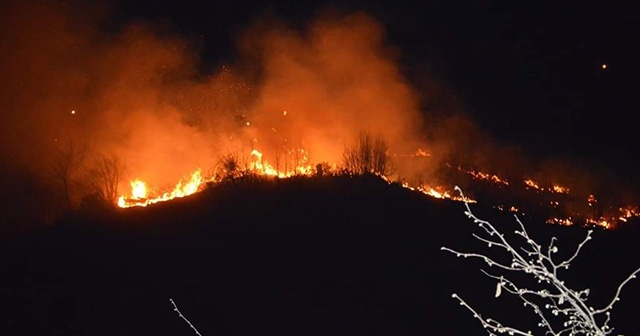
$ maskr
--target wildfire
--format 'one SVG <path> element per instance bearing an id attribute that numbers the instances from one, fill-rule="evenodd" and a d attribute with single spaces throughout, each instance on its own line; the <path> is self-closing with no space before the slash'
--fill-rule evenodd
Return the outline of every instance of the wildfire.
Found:
<path id="1" fill-rule="evenodd" d="M 490 174 L 472 170 L 466 172 L 471 175 L 474 179 L 477 179 L 488 180 L 492 182 L 509 186 L 509 182 L 506 180 L 501 178 L 494 174 Z"/>
<path id="2" fill-rule="evenodd" d="M 313 172 L 312 166 L 307 164 L 309 158 L 305 150 L 297 150 L 300 158 L 294 168 L 289 170 L 280 170 L 269 163 L 263 160 L 263 155 L 260 151 L 253 149 L 250 154 L 252 158 L 252 161 L 249 166 L 250 170 L 254 173 L 261 175 L 282 178 L 286 178 L 298 175 L 311 175 Z"/>
<path id="3" fill-rule="evenodd" d="M 191 195 L 199 191 L 205 180 L 202 176 L 199 169 L 192 173 L 189 179 L 179 181 L 173 190 L 154 197 L 149 197 L 146 185 L 147 184 L 140 180 L 135 180 L 131 182 L 131 188 L 132 190 L 130 196 L 120 196 L 118 200 L 118 206 L 124 208 L 136 206 L 147 206 L 156 203 L 166 201 Z"/>
<path id="4" fill-rule="evenodd" d="M 556 224 L 560 225 L 569 226 L 573 225 L 574 223 L 573 219 L 571 217 L 565 218 L 559 218 L 553 217 L 546 220 L 547 225 L 548 224 Z"/>
<path id="5" fill-rule="evenodd" d="M 591 218 L 586 220 L 586 223 L 589 225 L 599 226 L 605 228 L 605 229 L 609 229 L 611 226 L 611 222 L 610 222 L 603 218 L 593 219 L 592 220 Z"/>
<path id="6" fill-rule="evenodd" d="M 568 194 L 570 190 L 569 188 L 557 185 L 554 185 L 550 191 L 557 193 L 559 193 Z"/>
<path id="7" fill-rule="evenodd" d="M 625 207 L 620 207 L 619 209 L 620 213 L 619 220 L 625 222 L 629 219 L 635 217 L 640 217 L 640 212 L 638 207 L 636 206 L 629 206 Z"/>
<path id="8" fill-rule="evenodd" d="M 552 193 L 556 193 L 569 194 L 570 188 L 559 185 L 552 185 L 551 187 L 547 188 L 541 187 L 539 183 L 536 182 L 531 179 L 528 179 L 524 181 L 524 182 L 527 187 L 535 189 L 539 191 L 546 191 Z"/>
<path id="9" fill-rule="evenodd" d="M 295 157 L 293 161 L 289 160 L 283 169 L 267 161 L 263 153 L 256 149 L 252 149 L 249 154 L 249 162 L 244 167 L 236 166 L 238 170 L 227 176 L 233 178 L 249 174 L 282 179 L 297 176 L 310 176 L 317 173 L 324 174 L 333 174 L 338 172 L 338 164 L 326 165 L 314 169 L 309 160 L 307 151 L 300 149 L 287 151 L 288 158 Z M 213 176 L 203 176 L 200 168 L 182 180 L 178 182 L 172 190 L 162 193 L 158 193 L 148 187 L 146 183 L 140 179 L 136 179 L 130 182 L 131 193 L 119 197 L 117 203 L 118 207 L 127 208 L 137 206 L 144 206 L 194 194 L 201 190 L 206 183 L 217 183 L 225 179 L 217 174 Z M 578 213 L 577 216 L 550 216 L 545 223 L 568 226 L 580 223 L 585 225 L 596 226 L 608 229 L 613 227 L 619 222 L 626 222 L 632 218 L 640 218 L 640 211 L 638 207 L 629 206 L 608 209 L 605 216 L 586 218 Z M 422 193 L 433 198 L 450 200 L 469 203 L 477 203 L 473 198 L 457 196 L 453 189 L 442 185 L 433 185 L 429 184 L 411 185 L 404 181 L 401 186 L 410 190 Z M 502 187 L 510 187 L 506 190 L 514 190 L 509 181 L 497 175 L 475 170 L 467 170 L 457 166 L 457 171 L 463 174 L 468 174 L 475 180 L 487 181 Z M 569 195 L 570 189 L 557 183 L 546 187 L 531 179 L 523 180 L 526 189 L 534 189 L 536 193 L 561 194 Z M 520 206 L 525 205 L 524 210 L 528 212 L 536 211 L 525 204 L 496 206 L 498 210 L 514 213 L 526 214 Z M 554 200 L 549 200 L 545 203 L 557 214 L 562 210 L 560 201 Z M 594 194 L 589 194 L 584 205 L 593 208 L 599 203 Z M 426 151 L 419 149 L 412 156 L 431 156 Z M 394 183 L 386 176 L 379 176 L 389 183 Z M 584 202 L 585 198 L 580 197 Z"/>
<path id="10" fill-rule="evenodd" d="M 405 182 L 401 184 L 403 187 L 413 191 L 417 191 L 429 196 L 440 199 L 448 199 L 468 203 L 477 203 L 476 200 L 472 199 L 468 197 L 462 197 L 453 195 L 451 191 L 447 190 L 451 190 L 442 186 L 438 186 L 434 187 L 426 185 L 415 187 L 410 186 L 408 183 Z M 386 177 L 385 179 L 390 182 Z"/>
<path id="11" fill-rule="evenodd" d="M 539 186 L 536 182 L 530 179 L 528 179 L 523 182 L 527 185 L 527 186 L 538 190 L 545 190 Z"/>
<path id="12" fill-rule="evenodd" d="M 127 208 L 137 206 L 143 207 L 160 202 L 166 201 L 191 195 L 196 193 L 202 189 L 204 184 L 218 182 L 222 179 L 218 176 L 204 177 L 198 168 L 189 178 L 181 180 L 171 191 L 165 192 L 159 195 L 150 195 L 146 183 L 141 180 L 137 179 L 130 183 L 131 188 L 131 192 L 128 196 L 123 195 L 118 198 L 117 205 L 122 208 Z M 302 150 L 297 151 L 299 158 L 295 167 L 287 170 L 279 170 L 271 164 L 263 159 L 263 153 L 254 148 L 250 153 L 251 161 L 248 165 L 248 173 L 264 176 L 280 178 L 286 178 L 303 175 L 309 176 L 314 172 L 311 165 L 307 164 L 308 158 L 306 151 Z"/>
<path id="13" fill-rule="evenodd" d="M 147 198 L 147 194 L 146 185 L 143 181 L 139 180 L 135 180 L 131 182 L 132 194 L 132 198 L 137 199 L 145 199 Z"/>

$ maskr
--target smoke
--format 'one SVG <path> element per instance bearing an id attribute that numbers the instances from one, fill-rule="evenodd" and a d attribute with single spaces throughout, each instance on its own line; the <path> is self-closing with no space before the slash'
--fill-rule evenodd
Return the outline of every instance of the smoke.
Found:
<path id="1" fill-rule="evenodd" d="M 366 131 L 384 136 L 395 150 L 417 135 L 420 120 L 418 95 L 399 71 L 393 49 L 385 46 L 383 27 L 363 13 L 334 18 L 322 18 L 310 24 L 302 34 L 282 26 L 270 30 L 261 23 L 249 30 L 241 44 L 242 49 L 252 59 L 259 59 L 263 74 L 258 96 L 250 116 L 261 130 L 276 130 L 281 138 L 296 143 L 308 144 L 312 155 L 331 162 L 339 161 L 345 145 L 360 131 Z"/>
<path id="2" fill-rule="evenodd" d="M 181 178 L 200 168 L 205 173 L 213 172 L 220 156 L 232 153 L 247 156 L 252 149 L 260 150 L 265 158 L 282 169 L 305 160 L 310 163 L 340 163 L 345 148 L 363 131 L 385 137 L 391 152 L 399 156 L 399 176 L 421 180 L 438 178 L 438 167 L 445 163 L 462 164 L 509 176 L 523 176 L 525 171 L 542 171 L 517 148 L 497 144 L 460 112 L 464 110 L 446 86 L 430 78 L 425 92 L 410 84 L 401 68 L 401 52 L 387 41 L 384 27 L 365 13 L 322 14 L 301 29 L 288 26 L 286 22 L 270 16 L 261 18 L 245 29 L 237 40 L 237 61 L 219 67 L 210 73 L 203 73 L 198 42 L 181 36 L 170 27 L 149 22 L 131 22 L 113 27 L 108 6 L 86 6 L 44 1 L 8 1 L 0 5 L 0 96 L 2 121 L 0 125 L 0 153 L 4 159 L 2 170 L 29 170 L 44 181 L 51 181 L 50 166 L 69 143 L 89 148 L 91 152 L 117 155 L 126 167 L 121 190 L 126 190 L 129 180 L 140 179 L 160 189 L 171 187 Z M 407 159 L 419 148 L 431 154 L 430 158 Z M 91 155 L 84 166 L 92 166 Z"/>
<path id="3" fill-rule="evenodd" d="M 310 161 L 339 163 L 345 146 L 352 142 L 360 130 L 384 136 L 394 151 L 414 150 L 421 119 L 418 94 L 402 75 L 397 65 L 398 52 L 387 44 L 383 27 L 369 16 L 360 13 L 320 17 L 302 30 L 292 28 L 273 18 L 264 19 L 247 28 L 238 43 L 239 60 L 207 75 L 197 72 L 200 65 L 196 44 L 163 27 L 147 22 L 136 22 L 108 30 L 103 28 L 108 16 L 106 7 L 91 8 L 66 5 L 55 2 L 15 2 L 3 4 L 2 19 L 0 96 L 2 100 L 2 154 L 14 164 L 44 174 L 62 145 L 72 143 L 89 147 L 91 151 L 117 154 L 128 168 L 126 179 L 141 178 L 153 185 L 171 184 L 197 167 L 206 170 L 213 167 L 220 155 L 233 151 L 247 153 L 254 148 L 263 151 L 265 157 L 284 162 L 305 154 Z"/>

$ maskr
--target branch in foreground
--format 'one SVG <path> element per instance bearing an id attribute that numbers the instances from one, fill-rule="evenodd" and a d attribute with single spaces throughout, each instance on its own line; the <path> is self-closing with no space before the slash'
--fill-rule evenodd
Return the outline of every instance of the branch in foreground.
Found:
<path id="1" fill-rule="evenodd" d="M 170 298 L 169 300 L 173 306 L 175 311 L 178 313 L 179 317 L 183 319 L 195 332 L 196 335 L 201 336 L 202 336 L 192 323 L 183 315 L 182 314 L 179 310 L 173 299 Z"/>
<path id="2" fill-rule="evenodd" d="M 473 234 L 475 238 L 491 247 L 496 247 L 507 252 L 511 259 L 511 263 L 501 263 L 483 254 L 475 253 L 463 253 L 444 247 L 440 249 L 452 253 L 459 257 L 481 259 L 490 267 L 494 266 L 507 274 L 494 275 L 482 270 L 489 277 L 497 281 L 495 297 L 499 296 L 503 291 L 518 296 L 526 306 L 531 308 L 540 320 L 537 326 L 545 330 L 544 334 L 553 336 L 570 335 L 603 336 L 611 334 L 614 330 L 609 324 L 611 311 L 615 303 L 620 300 L 619 296 L 623 287 L 640 273 L 640 267 L 630 274 L 618 287 L 614 297 L 604 308 L 596 309 L 587 304 L 589 289 L 577 291 L 566 286 L 564 281 L 558 277 L 558 270 L 569 268 L 570 264 L 577 256 L 583 247 L 591 238 L 592 230 L 588 231 L 584 240 L 580 243 L 571 257 L 561 262 L 553 260 L 553 255 L 559 251 L 555 244 L 558 239 L 554 236 L 546 249 L 529 237 L 523 224 L 516 215 L 515 218 L 520 230 L 515 230 L 515 234 L 524 240 L 523 247 L 515 248 L 509 240 L 490 223 L 475 216 L 471 210 L 469 204 L 465 203 L 465 214 L 484 230 L 485 236 Z M 502 334 L 513 335 L 532 335 L 531 331 L 526 331 L 506 326 L 495 320 L 483 317 L 461 298 L 456 293 L 451 296 L 458 300 L 461 305 L 468 309 L 490 335 Z M 523 272 L 533 277 L 541 287 L 532 289 L 519 286 L 507 278 L 508 272 Z M 455 190 L 465 197 L 460 188 L 456 186 Z"/>

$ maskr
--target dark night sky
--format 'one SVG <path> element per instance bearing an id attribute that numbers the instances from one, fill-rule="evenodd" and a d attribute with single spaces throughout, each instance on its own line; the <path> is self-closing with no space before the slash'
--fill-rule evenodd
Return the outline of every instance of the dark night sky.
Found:
<path id="1" fill-rule="evenodd" d="M 580 158 L 588 165 L 597 162 L 627 176 L 633 176 L 640 163 L 635 157 L 638 141 L 636 135 L 637 123 L 633 119 L 638 111 L 634 93 L 639 72 L 636 34 L 640 32 L 639 5 L 633 2 L 563 2 L 559 4 L 550 1 L 521 3 L 506 1 L 422 1 L 416 4 L 375 1 L 353 1 L 346 5 L 337 1 L 282 2 L 230 1 L 206 6 L 197 1 L 184 0 L 180 1 L 124 1 L 115 7 L 117 21 L 150 20 L 161 22 L 187 35 L 200 39 L 203 49 L 202 58 L 208 65 L 215 65 L 233 59 L 234 36 L 256 18 L 266 13 L 274 14 L 295 24 L 304 24 L 320 10 L 328 8 L 348 11 L 363 10 L 378 19 L 387 30 L 388 42 L 400 50 L 403 69 L 418 88 L 424 77 L 435 78 L 453 92 L 458 105 L 483 129 L 501 142 L 520 145 L 533 154 Z"/>

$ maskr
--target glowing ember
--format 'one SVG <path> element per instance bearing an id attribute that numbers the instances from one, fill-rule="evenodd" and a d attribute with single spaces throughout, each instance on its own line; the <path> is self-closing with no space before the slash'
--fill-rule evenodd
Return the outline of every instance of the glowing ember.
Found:
<path id="1" fill-rule="evenodd" d="M 553 217 L 555 218 L 550 218 L 546 220 L 546 223 L 549 224 L 556 224 L 560 225 L 569 226 L 573 225 L 574 223 L 571 217 L 567 218 L 557 218 Z"/>
<path id="2" fill-rule="evenodd" d="M 427 152 L 419 148 L 415 153 L 415 156 L 429 157 L 432 155 Z"/>
<path id="3" fill-rule="evenodd" d="M 557 185 L 554 185 L 551 190 L 552 192 L 559 193 L 568 194 L 570 190 L 569 188 Z"/>
<path id="4" fill-rule="evenodd" d="M 543 190 L 536 182 L 530 179 L 528 179 L 524 181 L 524 182 L 527 186 L 538 190 Z"/>
<path id="5" fill-rule="evenodd" d="M 509 185 L 509 181 L 502 179 L 496 175 L 494 175 L 477 171 L 476 171 L 471 170 L 466 172 L 471 175 L 474 179 L 477 179 L 488 180 L 492 182 L 505 185 Z"/>
<path id="6" fill-rule="evenodd" d="M 549 188 L 547 188 L 541 187 L 539 183 L 534 181 L 530 179 L 528 179 L 524 181 L 524 182 L 527 187 L 535 189 L 541 191 L 547 191 L 551 193 L 556 193 L 569 194 L 570 188 L 559 185 L 554 185 Z"/>
<path id="7" fill-rule="evenodd" d="M 640 212 L 638 207 L 637 206 L 633 207 L 631 206 L 627 206 L 629 207 L 622 207 L 618 209 L 621 213 L 621 217 L 624 218 L 640 217 Z"/>
<path id="8" fill-rule="evenodd" d="M 611 225 L 611 223 L 607 221 L 607 220 L 603 218 L 598 218 L 600 219 L 587 219 L 586 222 L 588 225 L 592 225 L 602 227 L 606 229 L 609 229 Z"/>
<path id="9" fill-rule="evenodd" d="M 415 189 L 421 192 L 432 197 L 440 199 L 448 199 L 468 203 L 476 203 L 476 201 L 468 197 L 464 197 L 456 196 L 448 189 L 441 186 L 432 187 L 430 186 L 421 186 Z"/>

